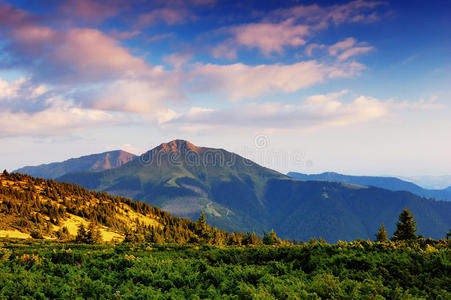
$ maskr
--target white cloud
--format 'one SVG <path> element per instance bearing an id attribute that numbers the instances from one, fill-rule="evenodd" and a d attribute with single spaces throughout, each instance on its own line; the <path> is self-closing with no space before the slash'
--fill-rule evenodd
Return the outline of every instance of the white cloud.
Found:
<path id="1" fill-rule="evenodd" d="M 0 113 L 0 137 L 11 136 L 52 136 L 69 133 L 78 130 L 91 127 L 95 125 L 103 125 L 113 123 L 113 116 L 105 112 L 99 110 L 83 109 L 72 106 L 63 101 L 57 100 L 53 100 L 51 106 L 41 111 L 31 113 L 23 112 L 14 112 L 10 110 L 2 110 Z"/>
<path id="2" fill-rule="evenodd" d="M 340 41 L 329 47 L 329 53 L 331 56 L 335 56 L 340 52 L 342 51 L 350 48 L 356 44 L 356 39 L 351 37 L 341 41 Z"/>
<path id="3" fill-rule="evenodd" d="M 263 54 L 267 56 L 274 52 L 279 54 L 283 52 L 283 48 L 287 46 L 295 47 L 303 45 L 307 42 L 303 38 L 309 34 L 309 26 L 293 24 L 293 20 L 289 19 L 277 24 L 266 23 L 248 24 L 236 27 L 230 30 L 234 33 L 235 42 L 239 45 L 245 46 L 249 48 L 253 48 L 255 47 L 261 50 Z"/>
<path id="4" fill-rule="evenodd" d="M 285 47 L 299 47 L 307 44 L 307 37 L 311 38 L 320 31 L 326 29 L 332 25 L 336 26 L 345 23 L 350 23 L 363 22 L 367 23 L 379 20 L 379 15 L 374 11 L 378 7 L 384 5 L 383 2 L 355 0 L 345 4 L 333 5 L 330 6 L 306 5 L 295 6 L 287 9 L 280 9 L 270 13 L 257 23 L 251 23 L 234 26 L 227 28 L 223 28 L 218 32 L 226 32 L 231 36 L 212 49 L 211 53 L 214 58 L 224 57 L 233 60 L 237 58 L 237 53 L 240 48 L 258 48 L 266 57 L 274 53 L 282 54 Z M 355 42 L 353 38 L 343 41 L 346 50 L 351 47 Z M 306 49 L 309 57 L 315 46 Z M 331 49 L 331 55 L 335 56 L 334 51 L 336 50 Z M 340 44 L 335 45 L 339 48 Z M 362 53 L 362 48 L 359 53 Z"/>
<path id="5" fill-rule="evenodd" d="M 0 79 L 0 137 L 25 135 L 46 136 L 58 135 L 94 125 L 109 123 L 113 122 L 113 116 L 100 110 L 79 108 L 66 99 L 51 94 L 47 95 L 47 88 L 43 85 L 35 85 L 28 78 L 23 78 L 10 82 Z"/>
<path id="6" fill-rule="evenodd" d="M 315 25 L 317 27 L 327 27 L 329 22 L 335 25 L 339 25 L 343 23 L 354 23 L 361 22 L 368 23 L 376 21 L 380 19 L 379 14 L 374 10 L 378 7 L 383 6 L 387 3 L 379 1 L 354 0 L 347 3 L 328 6 L 320 6 L 316 4 L 310 5 L 301 5 L 279 10 L 272 14 L 271 18 L 280 18 L 284 19 L 289 18 L 293 18 L 297 21 Z"/>
<path id="7" fill-rule="evenodd" d="M 351 57 L 369 52 L 375 49 L 373 46 L 368 46 L 364 43 L 357 43 L 357 40 L 354 38 L 347 38 L 346 40 L 340 41 L 333 45 L 329 47 L 328 51 L 331 56 L 337 56 L 338 61 L 344 61 Z"/>
<path id="8" fill-rule="evenodd" d="M 249 129 L 271 130 L 275 129 L 291 131 L 295 131 L 324 126 L 344 126 L 377 119 L 388 116 L 390 112 L 390 103 L 373 98 L 364 96 L 355 97 L 350 103 L 340 100 L 349 91 L 343 91 L 338 93 L 311 96 L 295 104 L 289 104 L 281 102 L 252 103 L 225 109 L 193 108 L 185 114 L 165 123 L 164 127 L 174 127 L 188 131 L 220 129 L 222 130 Z"/>
<path id="9" fill-rule="evenodd" d="M 365 67 L 355 62 L 333 65 L 325 65 L 313 60 L 287 65 L 279 64 L 250 66 L 240 63 L 225 65 L 208 64 L 204 65 L 197 65 L 191 74 L 197 77 L 195 92 L 202 92 L 215 91 L 223 94 L 228 100 L 235 101 L 241 100 L 247 98 L 254 98 L 266 94 L 285 93 L 297 91 L 323 81 L 328 78 L 345 77 L 355 76 Z"/>
<path id="10" fill-rule="evenodd" d="M 12 82 L 9 82 L 0 78 L 0 101 L 4 100 L 13 99 L 20 97 L 25 97 L 30 99 L 35 98 L 44 94 L 47 90 L 45 86 L 41 84 L 42 85 L 32 85 L 27 78 L 21 78 L 16 80 Z"/>

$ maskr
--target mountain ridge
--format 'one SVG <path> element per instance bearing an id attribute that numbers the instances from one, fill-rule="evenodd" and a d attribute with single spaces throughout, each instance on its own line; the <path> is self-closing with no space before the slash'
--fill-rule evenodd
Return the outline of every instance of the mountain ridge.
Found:
<path id="1" fill-rule="evenodd" d="M 27 174 L 36 177 L 52 179 L 65 175 L 65 174 L 83 171 L 100 171 L 114 168 L 127 163 L 136 158 L 138 156 L 123 150 L 116 150 L 99 153 L 81 156 L 82 157 L 72 158 L 59 162 L 38 165 L 36 166 L 26 166 L 13 171 L 14 172 Z"/>
<path id="2" fill-rule="evenodd" d="M 451 226 L 451 203 L 424 199 L 409 192 L 394 192 L 378 188 L 332 182 L 300 181 L 259 165 L 245 158 L 222 149 L 199 147 L 182 140 L 176 140 L 160 145 L 146 152 L 137 159 L 117 168 L 103 171 L 66 174 L 56 180 L 75 183 L 87 188 L 130 197 L 158 207 L 180 217 L 185 217 L 194 220 L 202 211 L 206 212 L 210 225 L 230 231 L 254 231 L 260 234 L 273 228 L 284 238 L 307 240 L 313 237 L 322 237 L 328 241 L 345 240 L 352 240 L 356 238 L 372 238 L 380 224 L 386 224 L 388 232 L 392 232 L 398 215 L 407 206 L 417 216 L 421 233 L 436 238 L 444 236 Z"/>
<path id="3" fill-rule="evenodd" d="M 382 176 L 360 176 L 346 175 L 334 172 L 326 172 L 318 174 L 304 174 L 296 172 L 289 172 L 286 176 L 301 180 L 316 180 L 331 181 L 368 186 L 373 186 L 395 191 L 407 191 L 422 197 L 433 198 L 439 200 L 451 201 L 451 186 L 447 188 L 438 190 L 426 189 L 417 185 L 414 183 L 406 181 L 396 177 Z"/>

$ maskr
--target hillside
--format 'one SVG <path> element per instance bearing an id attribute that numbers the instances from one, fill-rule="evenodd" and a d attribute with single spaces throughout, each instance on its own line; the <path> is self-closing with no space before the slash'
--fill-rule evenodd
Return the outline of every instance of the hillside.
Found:
<path id="1" fill-rule="evenodd" d="M 273 228 L 284 238 L 307 240 L 313 237 L 324 237 L 327 241 L 352 240 L 359 238 L 372 238 L 379 225 L 385 223 L 390 234 L 393 232 L 395 223 L 400 212 L 406 207 L 412 210 L 418 221 L 420 233 L 435 238 L 442 238 L 451 226 L 451 203 L 429 200 L 404 192 L 393 192 L 381 189 L 329 182 L 309 181 L 305 182 L 292 179 L 275 171 L 265 168 L 240 156 L 222 149 L 214 149 L 195 146 L 186 141 L 176 140 L 159 146 L 149 151 L 136 160 L 117 168 L 100 172 L 88 172 L 63 175 L 57 180 L 75 183 L 90 189 L 100 190 L 133 198 L 159 207 L 175 215 L 195 220 L 203 209 L 211 225 L 231 231 L 254 231 L 260 234 Z"/>
<path id="2" fill-rule="evenodd" d="M 73 184 L 61 183 L 51 180 L 46 180 L 16 173 L 12 174 L 5 172 L 0 175 L 0 237 L 5 236 L 23 238 L 28 238 L 32 232 L 38 232 L 48 239 L 66 239 L 73 238 L 76 234 L 80 224 L 87 226 L 92 223 L 99 227 L 104 241 L 115 239 L 120 241 L 127 237 L 131 240 L 141 236 L 149 241 L 158 242 L 166 241 L 182 244 L 191 241 L 198 241 L 206 238 L 228 241 L 229 233 L 205 225 L 200 229 L 198 224 L 186 219 L 174 217 L 156 207 L 152 207 L 145 203 L 121 197 L 114 197 L 102 192 L 92 192 Z"/>
<path id="3" fill-rule="evenodd" d="M 444 238 L 451 225 L 451 202 L 430 200 L 422 198 L 408 192 L 395 192 L 373 187 L 365 187 L 334 182 L 282 180 L 274 180 L 269 182 L 266 198 L 271 200 L 268 204 L 268 211 L 272 213 L 274 228 L 279 235 L 283 237 L 305 240 L 312 236 L 321 237 L 329 241 L 345 240 L 349 241 L 360 237 L 374 239 L 374 234 L 380 224 L 384 224 L 390 237 L 394 231 L 397 219 L 400 212 L 406 207 L 413 212 L 420 233 L 427 237 Z"/>
<path id="4" fill-rule="evenodd" d="M 413 183 L 393 177 L 362 176 L 343 175 L 333 172 L 327 172 L 319 174 L 308 174 L 310 175 L 294 172 L 290 172 L 286 175 L 290 177 L 301 180 L 312 180 L 331 181 L 368 186 L 372 186 L 394 191 L 407 191 L 422 197 L 451 201 L 451 187 L 439 190 L 425 189 Z"/>
<path id="5" fill-rule="evenodd" d="M 27 174 L 34 177 L 53 179 L 64 175 L 68 173 L 87 171 L 100 171 L 118 167 L 136 158 L 135 155 L 122 150 L 113 151 L 83 156 L 78 158 L 74 158 L 61 162 L 57 162 L 48 164 L 44 164 L 36 166 L 27 166 L 16 170 L 13 172 Z"/>

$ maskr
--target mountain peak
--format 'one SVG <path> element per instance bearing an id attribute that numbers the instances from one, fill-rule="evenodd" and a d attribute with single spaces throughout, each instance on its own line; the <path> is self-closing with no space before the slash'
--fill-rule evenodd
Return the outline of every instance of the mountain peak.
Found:
<path id="1" fill-rule="evenodd" d="M 180 152 L 193 151 L 197 152 L 202 148 L 196 146 L 189 142 L 185 140 L 176 139 L 167 143 L 163 143 L 159 145 L 156 149 L 159 151 L 164 150 L 162 151 L 169 152 Z"/>
<path id="2" fill-rule="evenodd" d="M 60 162 L 46 164 L 42 164 L 37 166 L 28 166 L 18 169 L 12 172 L 28 174 L 28 175 L 36 177 L 49 178 L 53 179 L 69 173 L 73 173 L 89 171 L 100 171 L 115 168 L 123 165 L 131 161 L 137 157 L 135 155 L 122 150 L 115 150 L 106 152 L 82 156 L 77 158 L 73 158 Z"/>

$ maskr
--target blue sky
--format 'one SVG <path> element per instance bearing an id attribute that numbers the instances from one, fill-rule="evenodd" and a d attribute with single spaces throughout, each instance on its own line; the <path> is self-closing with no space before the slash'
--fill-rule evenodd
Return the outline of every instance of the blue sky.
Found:
<path id="1" fill-rule="evenodd" d="M 10 170 L 23 166 L 62 160 L 72 157 L 121 148 L 139 154 L 161 143 L 177 138 L 186 139 L 198 145 L 224 148 L 241 154 L 282 172 L 295 171 L 310 173 L 333 171 L 354 174 L 383 175 L 438 175 L 451 173 L 451 54 L 451 4 L 447 1 L 222 1 L 207 0 L 173 1 L 78 0 L 52 1 L 0 1 L 0 165 Z"/>

